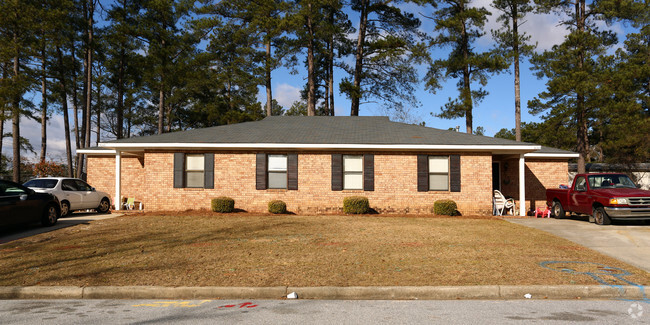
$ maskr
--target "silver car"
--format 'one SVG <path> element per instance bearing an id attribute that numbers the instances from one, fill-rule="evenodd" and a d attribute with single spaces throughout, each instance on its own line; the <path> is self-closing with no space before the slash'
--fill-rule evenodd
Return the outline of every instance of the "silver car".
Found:
<path id="1" fill-rule="evenodd" d="M 65 216 L 77 210 L 94 209 L 100 213 L 106 213 L 110 210 L 111 204 L 109 194 L 96 190 L 81 179 L 74 178 L 54 177 L 48 177 L 44 178 L 34 178 L 23 185 L 40 193 L 50 193 L 56 196 L 60 202 L 61 208 L 61 216 Z"/>

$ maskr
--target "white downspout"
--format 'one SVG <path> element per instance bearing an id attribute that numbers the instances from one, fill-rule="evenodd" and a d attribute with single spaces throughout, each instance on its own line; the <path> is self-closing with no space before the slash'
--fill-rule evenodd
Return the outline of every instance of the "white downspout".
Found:
<path id="1" fill-rule="evenodd" d="M 120 150 L 116 150 L 115 163 L 115 196 L 114 200 L 115 210 L 121 210 L 121 156 L 121 152 Z"/>
<path id="2" fill-rule="evenodd" d="M 525 163 L 524 154 L 521 154 L 519 158 L 519 198 L 520 198 L 519 202 L 519 206 L 520 216 L 526 216 L 526 209 L 525 186 Z"/>

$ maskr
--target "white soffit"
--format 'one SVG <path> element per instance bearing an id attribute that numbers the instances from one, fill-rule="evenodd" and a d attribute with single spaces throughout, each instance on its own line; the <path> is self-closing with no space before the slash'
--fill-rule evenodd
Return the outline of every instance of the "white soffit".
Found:
<path id="1" fill-rule="evenodd" d="M 576 153 L 539 153 L 531 152 L 533 153 L 528 153 L 524 154 L 525 159 L 526 158 L 578 158 L 580 154 Z"/>

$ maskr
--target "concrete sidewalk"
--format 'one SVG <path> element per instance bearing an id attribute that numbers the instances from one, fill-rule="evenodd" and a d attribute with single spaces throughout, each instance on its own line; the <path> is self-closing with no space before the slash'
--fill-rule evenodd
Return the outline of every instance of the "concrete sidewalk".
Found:
<path id="1" fill-rule="evenodd" d="M 569 240 L 581 245 L 595 250 L 650 272 L 650 226 L 639 223 L 629 223 L 604 226 L 600 226 L 586 221 L 571 219 L 533 218 L 525 219 L 503 219 L 510 222 L 538 229 Z"/>
<path id="2" fill-rule="evenodd" d="M 119 287 L 105 286 L 85 287 L 63 286 L 0 287 L 0 299 L 281 299 L 293 292 L 297 293 L 299 299 L 356 300 L 445 300 L 468 299 L 496 300 L 537 299 L 624 299 L 649 301 L 642 286 L 583 286 L 571 285 L 549 286 L 540 285 L 518 286 L 495 285 L 493 286 L 444 286 L 414 287 L 404 286 L 382 287 L 214 287 L 170 287 L 148 286 L 127 286 Z"/>

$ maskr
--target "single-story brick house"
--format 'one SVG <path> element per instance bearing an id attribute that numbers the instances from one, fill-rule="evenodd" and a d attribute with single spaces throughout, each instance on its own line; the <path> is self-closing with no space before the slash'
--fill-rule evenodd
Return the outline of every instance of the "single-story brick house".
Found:
<path id="1" fill-rule="evenodd" d="M 235 199 L 237 208 L 253 212 L 266 212 L 268 201 L 278 199 L 287 203 L 288 210 L 299 213 L 341 212 L 343 197 L 358 195 L 368 197 L 372 208 L 380 212 L 413 213 L 430 213 L 434 202 L 440 199 L 454 199 L 461 214 L 491 214 L 493 189 L 499 189 L 506 195 L 526 203 L 526 210 L 545 203 L 545 188 L 568 183 L 568 159 L 577 157 L 576 153 L 527 143 L 394 122 L 385 117 L 296 117 L 274 116 L 258 121 L 104 142 L 97 147 L 77 151 L 88 156 L 87 173 L 88 182 L 100 190 L 115 194 L 114 198 L 133 197 L 142 202 L 146 210 L 177 210 L 209 208 L 211 199 L 218 196 L 228 196 Z M 519 209 L 522 216 L 527 211 Z"/>

